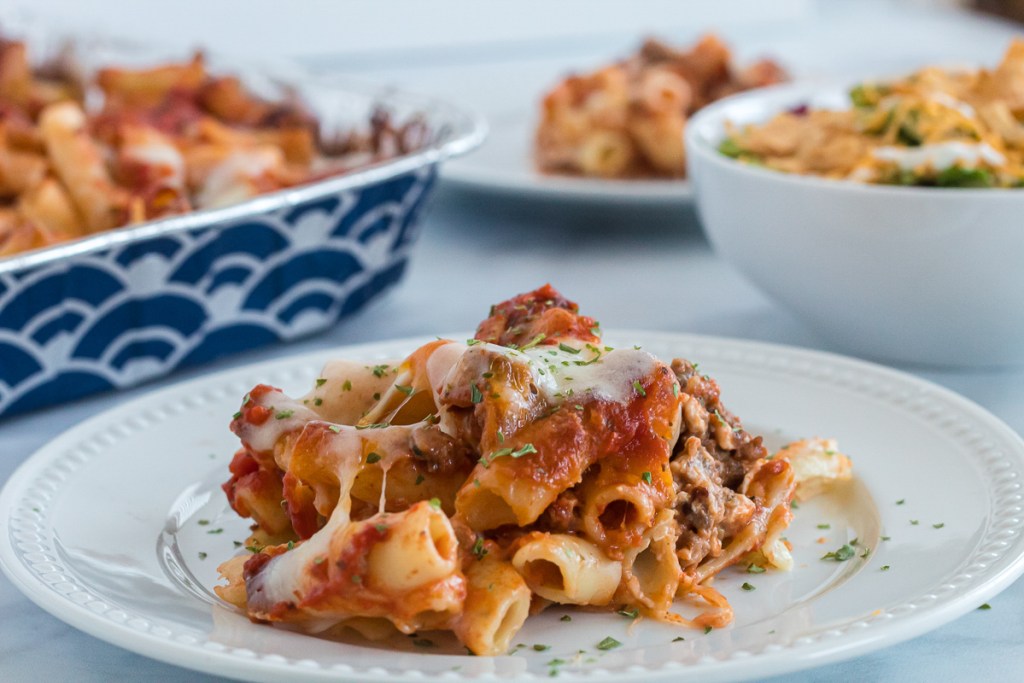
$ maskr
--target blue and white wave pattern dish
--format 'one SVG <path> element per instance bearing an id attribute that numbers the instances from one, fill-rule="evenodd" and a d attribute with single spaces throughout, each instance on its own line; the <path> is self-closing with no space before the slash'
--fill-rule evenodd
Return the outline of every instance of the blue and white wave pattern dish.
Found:
<path id="1" fill-rule="evenodd" d="M 402 277 L 416 233 L 420 212 L 437 173 L 433 163 L 413 172 L 360 188 L 215 225 L 169 233 L 11 273 L 0 273 L 0 415 L 11 414 L 109 389 L 131 386 L 184 366 L 203 363 L 226 354 L 313 333 L 354 312 Z"/>

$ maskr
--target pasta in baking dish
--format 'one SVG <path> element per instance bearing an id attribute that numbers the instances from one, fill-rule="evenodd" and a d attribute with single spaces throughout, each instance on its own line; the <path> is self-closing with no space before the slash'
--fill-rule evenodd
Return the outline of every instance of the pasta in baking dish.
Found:
<path id="1" fill-rule="evenodd" d="M 423 147 L 430 137 L 421 116 L 399 123 L 381 108 L 357 129 L 334 132 L 320 122 L 294 92 L 276 101 L 260 97 L 235 76 L 211 74 L 201 52 L 188 61 L 134 69 L 106 65 L 90 75 L 67 54 L 33 67 L 26 43 L 0 38 L 0 258 L 120 227 L 203 209 L 223 207 L 266 193 L 333 176 Z"/>
<path id="2" fill-rule="evenodd" d="M 475 655 L 503 654 L 529 614 L 552 603 L 618 610 L 683 626 L 722 627 L 733 619 L 729 603 L 711 586 L 714 575 L 732 564 L 749 561 L 788 570 L 792 560 L 781 534 L 791 519 L 790 503 L 802 485 L 809 496 L 850 475 L 848 460 L 829 442 L 812 440 L 791 445 L 774 457 L 720 401 L 718 384 L 683 359 L 667 363 L 639 348 L 610 348 L 602 343 L 598 325 L 549 285 L 496 305 L 470 341 L 439 339 L 423 345 L 406 358 L 372 364 L 339 360 L 328 364 L 306 397 L 291 398 L 272 386 L 259 385 L 247 394 L 230 427 L 242 439 L 223 487 L 235 512 L 253 520 L 252 554 L 232 558 L 218 568 L 226 582 L 216 592 L 256 621 L 290 624 L 316 633 L 349 626 L 365 634 L 450 629 Z M 677 597 L 703 605 L 698 616 L 688 620 L 672 610 Z"/>

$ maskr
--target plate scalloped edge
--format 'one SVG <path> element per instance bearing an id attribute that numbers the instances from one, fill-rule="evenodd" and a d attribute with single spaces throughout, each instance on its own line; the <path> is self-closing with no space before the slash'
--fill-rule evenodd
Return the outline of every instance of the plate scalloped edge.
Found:
<path id="1" fill-rule="evenodd" d="M 641 339 L 645 346 L 662 346 L 711 364 L 725 364 L 736 370 L 769 371 L 841 388 L 910 412 L 975 453 L 977 462 L 989 476 L 985 482 L 994 510 L 974 548 L 951 573 L 901 603 L 813 635 L 767 644 L 758 651 L 732 651 L 722 657 L 705 657 L 694 665 L 671 661 L 655 668 L 628 666 L 622 671 L 602 668 L 562 672 L 561 679 L 605 677 L 623 673 L 653 677 L 699 676 L 703 682 L 777 674 L 849 658 L 875 648 L 907 640 L 961 616 L 1011 584 L 1024 570 L 1024 511 L 1021 481 L 1024 471 L 1024 442 L 1012 429 L 977 405 L 947 389 L 896 370 L 834 354 L 758 342 L 648 331 L 610 330 L 607 339 Z M 156 405 L 131 411 L 124 419 L 109 425 L 111 415 L 126 408 L 121 405 L 89 419 L 54 440 L 20 466 L 0 492 L 0 522 L 9 527 L 6 539 L 0 543 L 0 567 L 17 587 L 37 605 L 84 632 L 146 656 L 206 672 L 257 680 L 275 680 L 283 673 L 321 679 L 358 676 L 357 680 L 422 680 L 428 673 L 375 666 L 364 670 L 341 664 L 326 668 L 311 660 L 291 660 L 274 654 L 262 657 L 247 648 L 231 648 L 151 623 L 143 614 L 133 614 L 109 605 L 70 574 L 53 547 L 47 514 L 69 476 L 122 438 L 189 410 L 238 398 L 258 379 L 282 384 L 316 374 L 324 359 L 341 353 L 368 359 L 391 356 L 426 340 L 419 338 L 358 345 L 233 369 L 168 387 L 137 400 Z M 516 679 L 548 677 L 516 670 Z M 814 647 L 813 664 L 799 660 Z M 440 677 L 459 681 L 464 677 L 450 671 Z M 486 673 L 483 678 L 507 678 L 500 674 Z"/>

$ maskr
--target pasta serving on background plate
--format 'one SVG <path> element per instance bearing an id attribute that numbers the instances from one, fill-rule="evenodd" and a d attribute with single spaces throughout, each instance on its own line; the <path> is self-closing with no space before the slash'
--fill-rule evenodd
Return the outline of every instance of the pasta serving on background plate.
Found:
<path id="1" fill-rule="evenodd" d="M 829 440 L 798 441 L 773 456 L 720 401 L 718 384 L 684 359 L 666 363 L 640 348 L 612 348 L 602 343 L 598 324 L 548 285 L 494 306 L 473 339 L 462 342 L 440 339 L 423 345 L 406 358 L 372 365 L 341 360 L 329 363 L 306 396 L 296 399 L 263 384 L 248 393 L 231 426 L 242 442 L 223 487 L 235 512 L 254 521 L 250 551 L 221 564 L 218 594 L 257 621 L 288 624 L 319 634 L 348 626 L 368 636 L 450 629 L 474 655 L 503 654 L 529 614 L 553 603 L 620 612 L 692 627 L 722 627 L 732 620 L 731 607 L 712 585 L 715 574 L 738 562 L 789 570 L 792 561 L 784 538 L 794 495 L 813 495 L 850 476 L 849 462 Z M 700 607 L 689 619 L 673 610 L 678 598 Z"/>

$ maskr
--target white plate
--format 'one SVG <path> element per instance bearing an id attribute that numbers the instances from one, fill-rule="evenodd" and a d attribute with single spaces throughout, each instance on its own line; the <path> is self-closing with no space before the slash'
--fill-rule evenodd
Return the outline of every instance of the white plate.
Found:
<path id="1" fill-rule="evenodd" d="M 451 161 L 441 170 L 444 181 L 472 189 L 504 194 L 580 202 L 613 202 L 621 204 L 674 205 L 689 203 L 693 197 L 689 182 L 680 179 L 614 180 L 542 174 L 537 171 L 532 159 L 533 137 L 538 110 L 510 103 L 509 108 L 485 112 L 489 128 L 487 139 L 474 153 Z M 526 99 L 528 104 L 538 98 L 538 94 Z"/>
<path id="2" fill-rule="evenodd" d="M 721 382 L 725 403 L 774 446 L 801 435 L 830 435 L 852 456 L 857 477 L 849 488 L 801 506 L 788 533 L 797 565 L 791 573 L 725 571 L 715 583 L 732 601 L 737 620 L 729 627 L 706 634 L 645 621 L 635 626 L 619 615 L 573 612 L 571 627 L 560 622 L 561 607 L 531 618 L 516 640 L 527 645 L 511 657 L 469 657 L 453 640 L 433 636 L 436 647 L 416 647 L 408 637 L 377 645 L 355 638 L 341 644 L 253 623 L 217 603 L 210 590 L 218 562 L 237 551 L 232 542 L 246 537 L 246 524 L 229 510 L 218 487 L 237 441 L 226 426 L 242 395 L 255 383 L 268 382 L 296 392 L 305 389 L 327 357 L 393 358 L 415 347 L 415 339 L 354 347 L 229 371 L 157 392 L 98 416 L 60 436 L 29 459 L 0 492 L 0 520 L 9 531 L 0 543 L 0 564 L 16 586 L 40 606 L 79 629 L 133 651 L 182 666 L 249 680 L 416 680 L 435 675 L 451 680 L 476 677 L 547 678 L 554 658 L 570 662 L 557 667 L 563 680 L 615 677 L 617 681 L 681 680 L 712 681 L 758 678 L 849 657 L 911 638 L 979 606 L 1024 572 L 1024 548 L 1021 481 L 1024 477 L 1024 442 L 998 419 L 953 393 L 896 371 L 833 355 L 749 342 L 645 332 L 621 332 L 608 334 L 609 343 L 638 344 L 662 357 L 688 356 Z M 855 536 L 872 553 L 840 564 L 819 558 Z M 604 653 L 594 648 L 607 635 L 624 645 Z M 548 651 L 533 651 L 532 644 L 551 645 Z M 740 590 L 745 581 L 757 590 Z"/>

